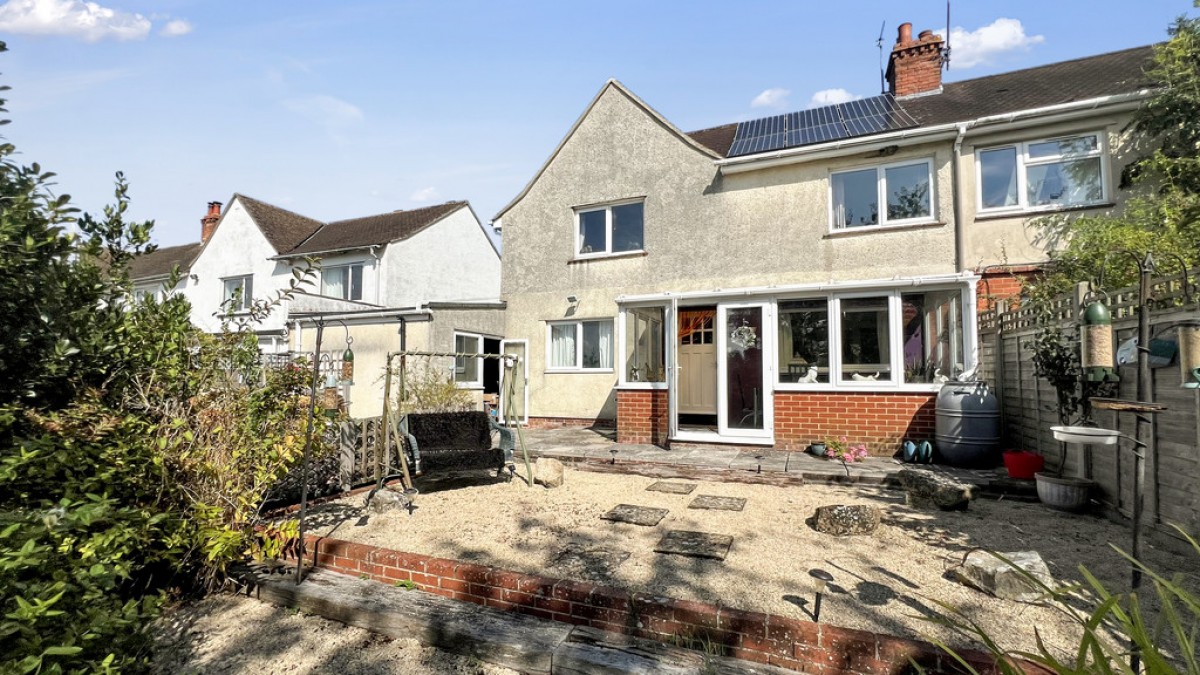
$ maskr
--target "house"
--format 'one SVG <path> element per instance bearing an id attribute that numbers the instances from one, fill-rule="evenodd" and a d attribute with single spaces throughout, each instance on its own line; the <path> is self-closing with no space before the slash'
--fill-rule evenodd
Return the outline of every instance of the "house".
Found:
<path id="1" fill-rule="evenodd" d="M 225 209 L 220 202 L 210 202 L 202 220 L 200 243 L 157 250 L 134 259 L 131 272 L 137 294 L 180 292 L 192 302 L 192 322 L 205 331 L 218 332 L 229 308 L 238 317 L 254 300 L 271 299 L 290 286 L 296 272 L 313 267 L 312 284 L 282 301 L 268 317 L 254 325 L 262 352 L 286 354 L 312 352 L 318 323 L 330 327 L 322 348 L 324 368 L 333 372 L 350 342 L 355 354 L 355 386 L 342 386 L 352 416 L 377 416 L 382 405 L 382 376 L 386 354 L 402 348 L 444 352 L 499 353 L 503 306 L 498 302 L 500 255 L 467 201 L 454 202 L 327 223 L 236 193 Z M 477 396 L 498 391 L 498 369 L 482 360 L 459 359 L 442 365 L 465 388 L 473 390 Z M 181 273 L 173 289 L 164 286 L 177 264 Z"/>
<path id="2" fill-rule="evenodd" d="M 939 36 L 903 24 L 887 69 L 888 92 L 866 99 L 685 133 L 614 79 L 604 85 L 531 181 L 494 219 L 506 239 L 501 296 L 506 303 L 505 336 L 528 355 L 528 413 L 532 426 L 616 424 L 619 442 L 751 444 L 798 450 L 823 437 L 844 435 L 889 454 L 903 438 L 932 439 L 935 396 L 943 380 L 975 369 L 978 303 L 1012 291 L 1001 282 L 1033 270 L 1046 258 L 1046 247 L 1027 226 L 1032 218 L 1049 213 L 1091 213 L 1119 207 L 1118 166 L 1134 151 L 1124 123 L 1152 88 L 1143 73 L 1153 54 L 1145 47 L 966 81 L 942 83 L 943 45 Z"/>

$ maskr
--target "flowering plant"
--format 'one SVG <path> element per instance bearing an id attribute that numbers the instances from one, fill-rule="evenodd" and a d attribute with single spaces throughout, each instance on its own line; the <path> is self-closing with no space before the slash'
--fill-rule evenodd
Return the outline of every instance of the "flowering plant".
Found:
<path id="1" fill-rule="evenodd" d="M 867 457 L 867 449 L 864 443 L 850 444 L 846 436 L 841 436 L 837 439 L 829 438 L 826 439 L 826 457 L 833 459 L 838 459 L 846 463 L 852 463 L 861 461 Z"/>

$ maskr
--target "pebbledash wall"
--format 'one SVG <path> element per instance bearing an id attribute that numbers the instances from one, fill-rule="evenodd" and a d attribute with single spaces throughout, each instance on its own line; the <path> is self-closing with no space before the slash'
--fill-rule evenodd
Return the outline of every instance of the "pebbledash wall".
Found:
<path id="1" fill-rule="evenodd" d="M 934 432 L 936 393 L 911 393 L 775 392 L 774 397 L 775 449 L 803 450 L 811 443 L 825 438 L 845 436 L 856 442 L 866 443 L 871 454 L 892 455 L 903 440 L 932 440 Z M 617 442 L 622 443 L 647 443 L 666 445 L 668 435 L 667 392 L 662 390 L 619 390 L 617 397 Z"/>
<path id="2" fill-rule="evenodd" d="M 392 584 L 409 581 L 418 590 L 501 610 L 673 644 L 702 645 L 719 648 L 725 655 L 817 675 L 890 675 L 912 671 L 913 662 L 935 675 L 967 672 L 931 643 L 698 602 L 628 592 L 619 588 L 541 576 L 310 535 L 306 537 L 306 548 L 312 552 L 317 566 L 331 571 Z M 991 655 L 964 650 L 959 654 L 982 675 L 999 675 Z M 1026 673 L 1049 673 L 1030 664 L 1021 663 Z"/>

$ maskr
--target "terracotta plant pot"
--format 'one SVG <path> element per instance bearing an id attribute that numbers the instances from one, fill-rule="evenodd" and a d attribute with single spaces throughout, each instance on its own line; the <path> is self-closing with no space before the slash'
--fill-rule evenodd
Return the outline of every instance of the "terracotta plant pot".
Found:
<path id="1" fill-rule="evenodd" d="M 1022 450 L 1003 452 L 1003 461 L 1010 478 L 1027 480 L 1034 479 L 1035 474 L 1043 470 L 1045 462 L 1044 456 L 1031 452 Z"/>

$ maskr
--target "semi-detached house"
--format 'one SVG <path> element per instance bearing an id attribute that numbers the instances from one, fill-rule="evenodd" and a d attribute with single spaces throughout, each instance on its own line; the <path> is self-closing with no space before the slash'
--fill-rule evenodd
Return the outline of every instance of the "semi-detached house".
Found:
<path id="1" fill-rule="evenodd" d="M 495 217 L 505 240 L 501 296 L 506 302 L 506 349 L 526 355 L 530 425 L 616 424 L 620 442 L 719 442 L 800 448 L 824 436 L 846 435 L 880 453 L 891 452 L 901 438 L 932 438 L 935 395 L 942 381 L 975 369 L 979 304 L 1012 292 L 1012 276 L 1028 273 L 1046 259 L 1046 246 L 1029 222 L 1048 213 L 1097 213 L 1120 207 L 1119 172 L 1133 150 L 1126 128 L 1131 113 L 1152 91 L 1144 71 L 1153 57 L 1149 46 L 971 80 L 942 83 L 942 39 L 926 31 L 915 37 L 905 23 L 891 52 L 885 93 L 879 96 L 685 134 L 617 81 L 607 82 L 520 195 Z"/>

